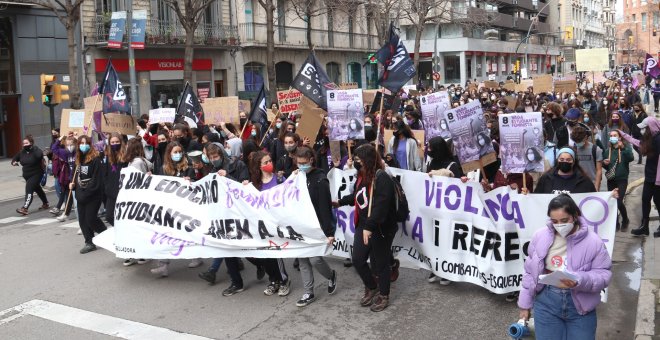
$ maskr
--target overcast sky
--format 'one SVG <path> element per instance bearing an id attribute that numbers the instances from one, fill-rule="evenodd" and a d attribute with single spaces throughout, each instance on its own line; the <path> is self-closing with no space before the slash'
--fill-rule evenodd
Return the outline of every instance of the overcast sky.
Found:
<path id="1" fill-rule="evenodd" d="M 616 1 L 615 10 L 616 8 L 615 18 L 618 20 L 623 19 L 623 0 L 618 0 Z"/>

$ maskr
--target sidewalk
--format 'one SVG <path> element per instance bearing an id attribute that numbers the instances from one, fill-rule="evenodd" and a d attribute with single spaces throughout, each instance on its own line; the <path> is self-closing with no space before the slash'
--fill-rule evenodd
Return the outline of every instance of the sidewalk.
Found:
<path id="1" fill-rule="evenodd" d="M 0 202 L 23 198 L 25 194 L 25 181 L 22 177 L 22 170 L 20 166 L 11 166 L 11 159 L 2 159 L 0 162 Z M 53 179 L 51 175 L 48 180 L 46 187 L 44 189 L 47 193 L 53 190 L 52 186 L 53 184 Z"/>
<path id="2" fill-rule="evenodd" d="M 658 291 L 660 287 L 660 238 L 654 238 L 652 234 L 659 226 L 659 216 L 656 208 L 652 205 L 650 216 L 650 236 L 642 238 L 642 271 L 636 315 L 636 319 L 634 335 L 634 340 L 645 340 L 660 339 L 660 335 L 656 331 L 656 323 L 660 322 L 660 303 Z M 630 183 L 628 191 L 632 195 L 629 197 L 635 201 L 633 205 L 626 198 L 626 204 L 629 214 L 637 216 L 641 214 L 641 202 L 638 200 L 641 195 L 643 183 L 643 179 Z M 631 229 L 636 228 L 639 224 L 639 218 L 631 220 L 638 223 L 631 223 Z M 642 166 L 636 165 L 630 167 L 639 168 Z M 639 170 L 643 171 L 643 167 Z"/>

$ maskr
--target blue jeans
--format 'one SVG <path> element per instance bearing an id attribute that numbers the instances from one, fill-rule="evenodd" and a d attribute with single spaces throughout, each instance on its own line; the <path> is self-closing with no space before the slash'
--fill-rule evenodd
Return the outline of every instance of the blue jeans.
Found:
<path id="1" fill-rule="evenodd" d="M 551 286 L 546 286 L 535 298 L 533 309 L 535 331 L 537 340 L 595 340 L 597 321 L 596 311 L 594 310 L 584 315 L 580 315 L 576 309 L 572 297 L 571 291 L 567 289 L 561 289 Z"/>
<path id="2" fill-rule="evenodd" d="M 208 270 L 210 272 L 217 273 L 223 261 L 223 258 L 214 258 L 212 263 Z"/>

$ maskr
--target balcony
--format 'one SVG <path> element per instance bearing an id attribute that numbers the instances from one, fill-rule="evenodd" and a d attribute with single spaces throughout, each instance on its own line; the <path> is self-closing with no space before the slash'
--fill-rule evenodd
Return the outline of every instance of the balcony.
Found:
<path id="1" fill-rule="evenodd" d="M 368 51 L 372 51 L 379 48 L 378 39 L 376 35 L 312 29 L 311 34 L 312 43 L 316 49 L 325 49 L 350 50 L 354 49 Z M 298 48 L 307 48 L 307 29 L 302 27 L 282 26 L 274 25 L 274 35 L 275 45 L 279 47 Z M 266 24 L 254 23 L 244 23 L 239 25 L 243 45 L 251 45 L 266 46 L 267 29 Z"/>
<path id="2" fill-rule="evenodd" d="M 180 46 L 185 45 L 186 36 L 184 28 L 176 19 L 169 21 L 154 19 L 148 19 L 145 32 L 145 45 L 156 46 L 160 45 L 167 46 L 178 45 Z M 201 46 L 211 46 L 215 47 L 226 46 L 235 46 L 240 45 L 237 26 L 206 24 L 200 24 L 195 32 L 193 44 Z M 102 16 L 97 16 L 93 22 L 95 31 L 86 33 L 87 42 L 101 44 L 107 42 L 110 22 Z M 124 44 L 127 40 L 127 35 L 124 33 Z"/>
<path id="3" fill-rule="evenodd" d="M 523 18 L 515 18 L 515 28 L 526 31 L 529 29 L 532 22 L 531 20 Z"/>
<path id="4" fill-rule="evenodd" d="M 536 10 L 535 6 L 533 5 L 532 0 L 518 0 L 517 3 L 517 5 L 521 8 L 531 11 Z"/>
<path id="5" fill-rule="evenodd" d="M 500 13 L 495 16 L 493 21 L 491 25 L 497 27 L 508 28 L 512 28 L 514 27 L 514 23 L 513 16 L 508 14 Z"/>
<path id="6" fill-rule="evenodd" d="M 550 23 L 538 22 L 536 26 L 536 29 L 533 29 L 534 31 L 542 33 L 547 33 L 551 32 L 552 29 Z"/>

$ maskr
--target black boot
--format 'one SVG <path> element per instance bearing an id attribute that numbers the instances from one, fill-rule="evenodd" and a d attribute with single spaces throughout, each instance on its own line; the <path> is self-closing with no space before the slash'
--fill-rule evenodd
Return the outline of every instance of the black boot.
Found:
<path id="1" fill-rule="evenodd" d="M 655 232 L 654 230 L 653 236 L 655 237 L 653 238 L 657 238 L 660 237 L 660 225 Z"/>
<path id="2" fill-rule="evenodd" d="M 626 218 L 627 219 L 623 219 L 623 221 L 622 221 L 620 230 L 622 231 L 626 231 L 628 228 L 629 226 L 629 222 L 630 223 L 628 219 Z"/>
<path id="3" fill-rule="evenodd" d="M 645 235 L 649 235 L 649 220 L 647 219 L 644 220 L 642 220 L 641 226 L 632 230 L 631 229 L 631 234 L 634 235 L 638 236 Z"/>

